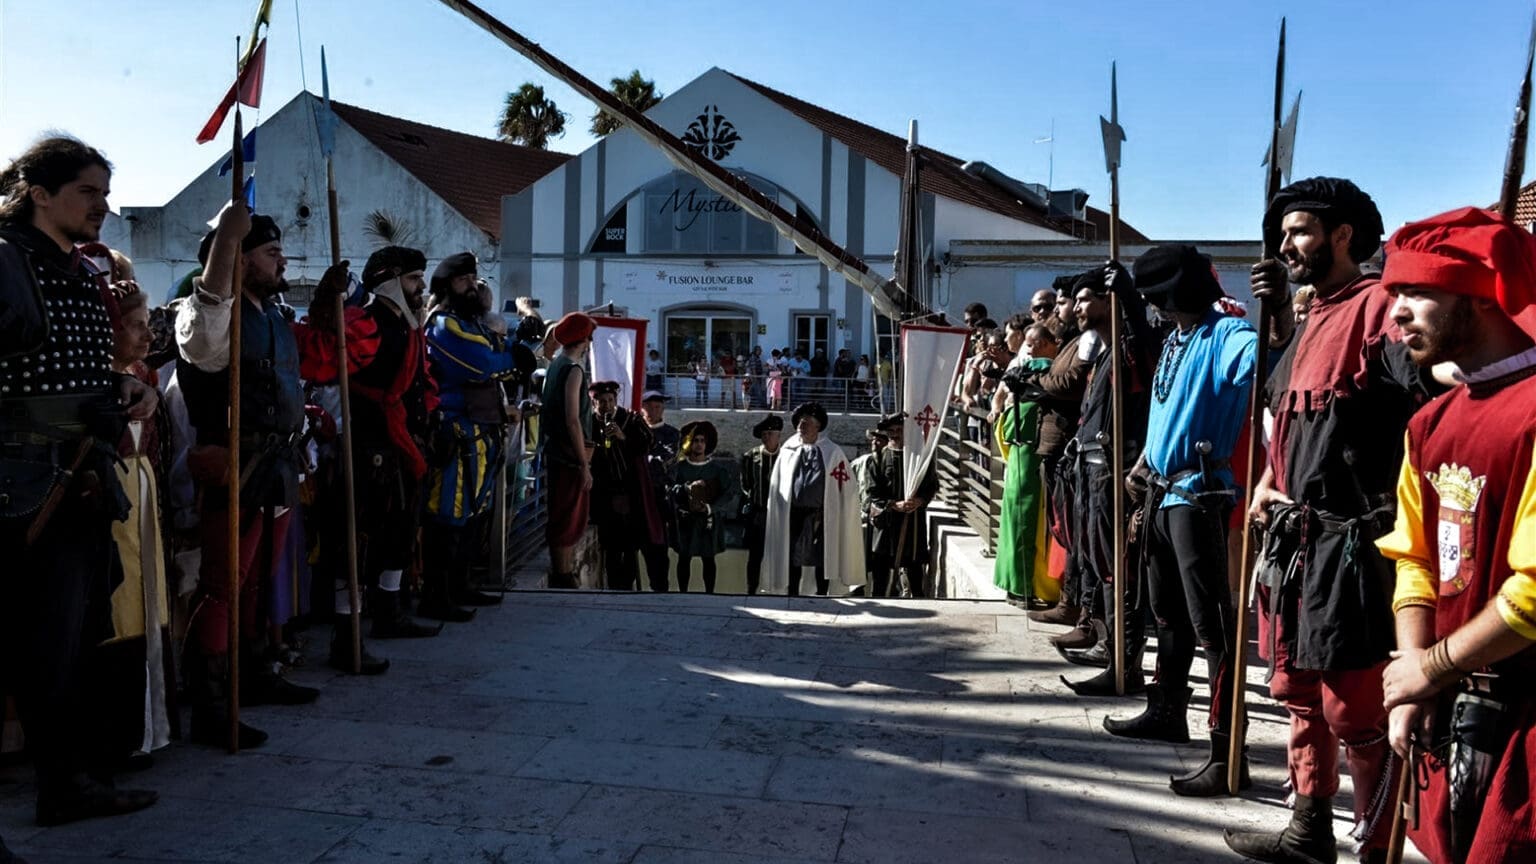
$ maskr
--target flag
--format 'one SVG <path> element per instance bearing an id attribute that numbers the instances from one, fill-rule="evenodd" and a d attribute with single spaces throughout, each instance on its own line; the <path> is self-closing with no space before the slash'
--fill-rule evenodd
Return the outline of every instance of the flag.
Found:
<path id="1" fill-rule="evenodd" d="M 643 384 L 647 321 L 642 319 L 629 319 L 594 316 L 597 326 L 592 339 L 591 355 L 592 381 L 616 381 L 620 387 L 618 404 L 626 406 L 631 410 L 639 410 Z"/>
<path id="2" fill-rule="evenodd" d="M 321 54 L 322 92 L 322 104 L 316 108 L 316 123 L 322 157 L 328 158 L 333 154 L 336 123 L 336 118 L 331 108 L 330 94 L 328 80 L 328 71 L 324 47 L 322 45 Z"/>
<path id="3" fill-rule="evenodd" d="M 198 143 L 207 143 L 217 136 L 230 110 L 237 101 L 252 108 L 259 108 L 262 88 L 266 48 L 266 41 L 264 37 L 240 69 L 236 80 L 212 115 L 197 136 Z"/>
<path id="4" fill-rule="evenodd" d="M 245 200 L 249 209 L 255 213 L 256 189 L 256 177 L 252 174 L 246 180 L 243 186 Z M 219 212 L 205 223 L 209 229 L 216 229 L 224 211 L 231 206 L 232 201 L 225 201 Z"/>
<path id="5" fill-rule="evenodd" d="M 256 162 L 256 140 L 257 128 L 253 129 L 246 135 L 242 143 L 242 161 L 248 165 Z M 233 169 L 233 157 L 231 154 L 221 165 L 218 171 L 220 177 L 227 176 Z"/>
<path id="6" fill-rule="evenodd" d="M 901 329 L 902 351 L 902 403 L 905 408 L 904 447 L 908 456 L 904 459 L 904 495 L 911 497 L 932 461 L 940 440 L 940 429 L 949 407 L 949 397 L 960 369 L 970 329 L 914 325 L 904 325 Z"/>

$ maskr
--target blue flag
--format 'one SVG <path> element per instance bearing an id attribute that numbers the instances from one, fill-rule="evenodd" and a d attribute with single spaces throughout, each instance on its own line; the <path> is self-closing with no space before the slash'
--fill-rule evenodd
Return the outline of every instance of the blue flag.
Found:
<path id="1" fill-rule="evenodd" d="M 253 127 L 242 141 L 242 159 L 247 165 L 256 162 L 256 141 L 257 127 Z M 225 159 L 218 171 L 218 176 L 227 176 L 233 169 L 232 156 Z"/>
<path id="2" fill-rule="evenodd" d="M 256 178 L 253 173 L 246 181 L 244 186 L 245 198 L 248 207 L 251 212 L 256 212 Z"/>

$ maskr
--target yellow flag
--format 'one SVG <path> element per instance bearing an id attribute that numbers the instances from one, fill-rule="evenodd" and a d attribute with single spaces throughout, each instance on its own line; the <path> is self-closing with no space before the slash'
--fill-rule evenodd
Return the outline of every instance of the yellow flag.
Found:
<path id="1" fill-rule="evenodd" d="M 240 69 L 245 68 L 251 57 L 260 39 L 262 26 L 270 26 L 270 16 L 272 0 L 259 0 L 259 3 L 250 39 L 240 61 Z"/>

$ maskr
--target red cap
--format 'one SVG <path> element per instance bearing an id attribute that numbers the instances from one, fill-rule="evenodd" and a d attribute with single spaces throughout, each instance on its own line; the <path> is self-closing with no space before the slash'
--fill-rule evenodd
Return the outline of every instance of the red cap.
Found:
<path id="1" fill-rule="evenodd" d="M 593 318 L 583 312 L 571 312 L 566 314 L 554 325 L 553 334 L 557 342 L 563 346 L 569 345 L 590 339 L 596 328 L 596 324 Z"/>
<path id="2" fill-rule="evenodd" d="M 1386 258 L 1381 285 L 1390 290 L 1408 286 L 1418 286 L 1492 300 L 1525 332 L 1536 339 L 1536 236 L 1486 209 L 1466 207 L 1403 226 L 1392 235 L 1386 246 Z"/>

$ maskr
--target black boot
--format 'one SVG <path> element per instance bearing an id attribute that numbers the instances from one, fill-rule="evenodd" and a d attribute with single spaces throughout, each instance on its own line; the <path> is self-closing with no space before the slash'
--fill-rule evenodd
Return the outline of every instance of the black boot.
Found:
<path id="1" fill-rule="evenodd" d="M 417 623 L 405 610 L 400 602 L 401 596 L 400 591 L 386 591 L 375 587 L 371 593 L 372 600 L 370 637 L 377 639 L 404 638 L 424 638 L 437 636 L 442 626 L 432 627 Z"/>
<path id="2" fill-rule="evenodd" d="M 1118 695 L 1115 688 L 1116 678 L 1113 662 L 1108 662 L 1104 670 L 1088 679 L 1077 682 L 1070 681 L 1064 676 L 1059 677 L 1062 683 L 1079 696 L 1094 697 L 1113 697 Z M 1124 695 L 1130 696 L 1146 692 L 1146 683 L 1142 665 L 1142 650 L 1136 650 L 1127 660 Z"/>
<path id="3" fill-rule="evenodd" d="M 480 607 L 500 605 L 502 601 L 502 595 L 482 592 L 470 586 L 469 566 L 461 564 L 454 568 L 450 581 L 450 602 L 457 606 Z"/>
<path id="4" fill-rule="evenodd" d="M 352 651 L 353 641 L 352 616 L 338 613 L 335 617 L 328 665 L 339 671 L 351 674 L 353 670 L 353 656 Z M 361 652 L 360 675 L 380 675 L 389 668 L 389 660 L 372 656 L 363 644 Z"/>
<path id="5" fill-rule="evenodd" d="M 417 608 L 417 615 L 453 623 L 469 622 L 474 616 L 474 610 L 462 608 L 451 601 L 452 582 L 459 567 L 459 552 L 463 529 L 450 526 L 433 525 L 426 530 L 424 536 L 425 569 L 423 574 L 424 592 Z"/>
<path id="6" fill-rule="evenodd" d="M 1058 653 L 1069 662 L 1079 665 L 1107 668 L 1112 665 L 1113 652 L 1107 637 L 1086 649 L 1067 649 L 1057 645 Z"/>
<path id="7" fill-rule="evenodd" d="M 1224 839 L 1230 848 L 1249 859 L 1270 864 L 1336 864 L 1338 855 L 1332 827 L 1331 798 L 1315 798 L 1297 794 L 1291 823 L 1279 834 L 1225 831 Z"/>
<path id="8" fill-rule="evenodd" d="M 291 683 L 278 672 L 278 664 L 267 656 L 268 652 L 254 645 L 242 651 L 242 673 L 240 677 L 240 705 L 245 706 L 274 705 L 299 705 L 313 703 L 319 695 L 320 690 Z"/>
<path id="9" fill-rule="evenodd" d="M 28 864 L 25 860 L 15 855 L 5 845 L 2 838 L 0 838 L 0 864 Z"/>
<path id="10" fill-rule="evenodd" d="M 127 814 L 152 806 L 159 799 L 156 792 L 145 790 L 119 790 L 109 784 L 104 784 L 81 775 L 59 788 L 40 790 L 36 810 L 36 824 L 46 827 L 56 826 L 85 819 Z"/>
<path id="11" fill-rule="evenodd" d="M 192 705 L 190 739 L 193 743 L 216 747 L 227 747 L 229 743 L 229 716 L 226 698 L 227 674 L 227 654 L 202 654 L 202 656 L 189 656 L 186 664 L 189 701 Z M 241 722 L 238 726 L 237 745 L 240 750 L 252 749 L 262 746 L 268 739 L 267 733 Z"/>
<path id="12" fill-rule="evenodd" d="M 1206 798 L 1227 796 L 1229 792 L 1227 780 L 1231 741 L 1230 733 L 1212 730 L 1209 756 L 1203 766 L 1188 774 L 1170 778 L 1170 789 L 1180 796 Z M 1246 746 L 1244 747 L 1239 774 L 1239 791 L 1252 787 Z"/>
<path id="13" fill-rule="evenodd" d="M 1146 740 L 1157 740 L 1172 743 L 1186 743 L 1190 741 L 1185 713 L 1192 690 L 1186 687 L 1171 693 L 1163 685 L 1155 685 L 1147 689 L 1147 706 L 1141 714 L 1129 719 L 1104 718 L 1103 726 L 1107 731 L 1117 736 Z"/>

